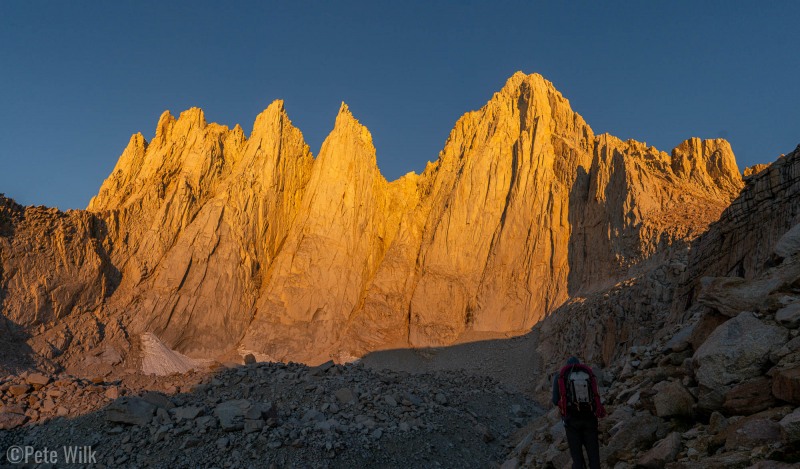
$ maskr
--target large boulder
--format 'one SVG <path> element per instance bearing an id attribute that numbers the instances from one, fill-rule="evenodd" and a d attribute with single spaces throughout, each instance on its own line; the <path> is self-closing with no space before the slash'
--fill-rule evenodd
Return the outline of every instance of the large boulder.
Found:
<path id="1" fill-rule="evenodd" d="M 746 381 L 735 386 L 724 396 L 723 410 L 728 414 L 737 415 L 751 415 L 776 405 L 776 401 L 771 392 L 764 392 L 772 389 L 772 381 L 770 377 L 762 376 L 751 380 Z"/>
<path id="2" fill-rule="evenodd" d="M 794 404 L 800 404 L 800 364 L 791 368 L 781 370 L 775 373 L 773 377 L 772 388 L 773 395 L 779 399 Z"/>
<path id="3" fill-rule="evenodd" d="M 800 252 L 800 223 L 796 224 L 778 240 L 774 248 L 774 253 L 783 258 L 789 257 L 796 253 Z"/>
<path id="4" fill-rule="evenodd" d="M 143 426 L 149 424 L 152 420 L 156 410 L 156 406 L 140 398 L 134 397 L 123 397 L 113 402 L 106 410 L 106 418 L 109 422 L 122 423 Z"/>
<path id="5" fill-rule="evenodd" d="M 781 427 L 784 440 L 788 443 L 793 444 L 800 444 L 800 407 L 797 408 L 791 413 L 785 416 L 779 423 Z"/>
<path id="6" fill-rule="evenodd" d="M 788 331 L 782 327 L 765 324 L 749 312 L 744 312 L 717 327 L 693 356 L 696 378 L 699 384 L 709 389 L 722 389 L 761 375 L 763 367 L 767 363 L 770 351 L 779 347 L 785 343 L 788 337 Z"/>
<path id="7" fill-rule="evenodd" d="M 609 465 L 613 466 L 617 461 L 630 459 L 636 451 L 650 448 L 659 438 L 663 438 L 666 434 L 665 423 L 659 418 L 654 416 L 646 412 L 644 412 L 636 415 L 622 424 L 621 428 L 613 435 L 606 446 L 601 449 L 601 458 L 606 461 Z"/>
<path id="8" fill-rule="evenodd" d="M 663 469 L 667 463 L 674 461 L 682 449 L 681 434 L 677 432 L 672 432 L 665 438 L 660 441 L 639 459 L 638 466 L 648 469 Z"/>
<path id="9" fill-rule="evenodd" d="M 39 373 L 30 373 L 25 379 L 26 382 L 37 390 L 47 385 L 51 380 L 49 376 Z"/>
<path id="10" fill-rule="evenodd" d="M 689 342 L 693 350 L 697 350 L 706 340 L 714 330 L 729 319 L 728 317 L 712 311 L 704 313 L 691 331 Z"/>
<path id="11" fill-rule="evenodd" d="M 653 399 L 657 416 L 662 418 L 673 417 L 688 417 L 692 415 L 692 410 L 695 400 L 691 393 L 680 383 L 675 381 L 658 383 L 654 388 L 657 392 Z"/>
<path id="12" fill-rule="evenodd" d="M 241 399 L 239 400 L 232 400 L 223 402 L 217 405 L 214 411 L 214 415 L 219 419 L 220 425 L 224 430 L 231 431 L 244 429 L 244 418 L 247 411 L 251 406 L 250 400 Z"/>
<path id="13" fill-rule="evenodd" d="M 0 430 L 10 430 L 17 427 L 23 425 L 26 421 L 28 417 L 23 414 L 14 412 L 6 411 L 2 411 L 0 414 Z"/>
<path id="14" fill-rule="evenodd" d="M 766 418 L 757 418 L 755 419 L 746 419 L 731 425 L 728 430 L 725 445 L 726 450 L 751 449 L 757 446 L 773 443 L 781 440 L 781 425 L 773 420 Z"/>
<path id="15" fill-rule="evenodd" d="M 702 289 L 697 299 L 700 303 L 730 317 L 734 317 L 745 311 L 756 311 L 766 306 L 765 299 L 774 291 L 783 285 L 783 279 L 778 277 L 755 280 L 746 280 L 740 277 L 706 277 L 701 280 Z"/>
<path id="16" fill-rule="evenodd" d="M 682 327 L 679 331 L 672 335 L 664 345 L 664 350 L 671 352 L 682 352 L 691 346 L 691 338 L 700 321 L 695 321 Z"/>
<path id="17" fill-rule="evenodd" d="M 782 308 L 776 312 L 775 316 L 776 320 L 785 326 L 793 329 L 800 327 L 800 302 L 796 302 Z"/>

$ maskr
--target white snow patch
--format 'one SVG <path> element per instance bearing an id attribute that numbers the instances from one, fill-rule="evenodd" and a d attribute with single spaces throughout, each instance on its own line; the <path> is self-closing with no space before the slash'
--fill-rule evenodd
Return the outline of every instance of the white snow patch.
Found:
<path id="1" fill-rule="evenodd" d="M 214 360 L 198 359 L 192 359 L 176 351 L 172 350 L 162 343 L 158 337 L 149 332 L 141 335 L 142 361 L 142 372 L 145 374 L 152 374 L 161 376 L 176 373 L 185 373 L 192 369 L 201 369 L 206 367 L 211 364 Z"/>

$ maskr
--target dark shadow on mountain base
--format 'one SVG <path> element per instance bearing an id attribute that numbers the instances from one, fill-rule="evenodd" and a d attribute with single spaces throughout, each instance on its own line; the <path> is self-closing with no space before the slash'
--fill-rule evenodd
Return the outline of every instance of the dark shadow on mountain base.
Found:
<path id="1" fill-rule="evenodd" d="M 582 167 L 578 167 L 575 181 L 571 189 L 569 197 L 568 220 L 572 230 L 568 245 L 568 259 L 569 271 L 567 285 L 569 295 L 574 296 L 581 288 L 581 280 L 576 274 L 580 267 L 586 264 L 590 253 L 586 252 L 585 239 L 585 223 L 583 218 L 586 208 L 591 181 L 588 172 Z"/>
<path id="2" fill-rule="evenodd" d="M 3 316 L 0 315 L 0 375 L 5 374 L 16 374 L 23 371 L 36 368 L 37 364 L 36 355 L 26 341 L 31 337 L 25 330 Z M 2 301 L 0 301 L 0 308 L 2 305 Z"/>
<path id="3" fill-rule="evenodd" d="M 595 148 L 592 163 L 588 171 L 582 167 L 578 167 L 575 181 L 571 187 L 569 197 L 568 220 L 571 230 L 567 252 L 569 270 L 567 284 L 569 297 L 582 296 L 597 290 L 607 288 L 629 275 L 629 267 L 621 264 L 621 259 L 639 258 L 640 252 L 628 252 L 632 246 L 639 246 L 639 232 L 642 224 L 633 225 L 626 220 L 629 214 L 623 213 L 629 191 L 628 172 L 625 162 L 625 155 L 615 151 L 613 155 L 604 155 L 609 173 L 601 199 L 593 193 L 600 184 L 600 148 Z"/>
<path id="4" fill-rule="evenodd" d="M 370 467 L 394 468 L 421 467 L 484 468 L 503 461 L 507 453 L 506 443 L 517 430 L 541 412 L 534 403 L 523 395 L 506 391 L 493 381 L 453 372 L 417 375 L 400 372 L 372 370 L 360 365 L 336 365 L 311 368 L 298 364 L 259 363 L 220 371 L 207 376 L 188 392 L 168 396 L 151 394 L 146 400 L 166 409 L 144 414 L 152 422 L 141 426 L 112 422 L 107 419 L 108 408 L 120 404 L 117 400 L 89 413 L 0 432 L 0 451 L 5 455 L 8 447 L 29 445 L 39 449 L 91 445 L 98 463 L 113 467 L 324 467 L 337 468 Z M 242 399 L 265 410 L 274 405 L 275 412 L 261 412 L 264 428 L 251 433 L 244 431 L 245 420 L 238 420 L 237 428 L 223 429 L 214 415 L 220 403 Z M 197 418 L 181 421 L 165 408 L 172 406 L 202 408 Z M 153 379 L 148 386 L 155 388 L 184 380 L 183 374 Z M 355 401 L 346 402 L 336 395 L 344 388 L 353 394 Z M 325 427 L 341 425 L 348 427 L 332 430 Z"/>
<path id="5" fill-rule="evenodd" d="M 385 350 L 368 353 L 359 361 L 369 368 L 399 370 L 409 372 L 432 372 L 446 370 L 463 370 L 472 374 L 489 377 L 503 383 L 510 388 L 529 396 L 545 408 L 550 408 L 551 378 L 569 356 L 576 356 L 600 370 L 611 362 L 603 359 L 605 353 L 604 348 L 610 348 L 609 356 L 621 355 L 634 342 L 643 344 L 652 338 L 652 334 L 644 334 L 636 340 L 629 336 L 629 330 L 620 326 L 618 330 L 613 328 L 619 322 L 623 324 L 625 311 L 602 302 L 603 294 L 597 294 L 585 300 L 593 306 L 586 308 L 585 303 L 564 305 L 535 326 L 527 333 L 513 337 L 471 342 L 442 347 Z M 601 322 L 603 326 L 589 331 L 596 322 Z M 624 335 L 628 340 L 619 340 Z"/>
<path id="6" fill-rule="evenodd" d="M 102 264 L 101 268 L 105 275 L 103 277 L 105 294 L 103 299 L 104 301 L 112 296 L 122 281 L 122 274 L 118 267 L 112 261 L 109 254 L 109 250 L 104 247 L 109 244 L 108 229 L 106 221 L 98 216 L 92 214 L 91 235 L 98 243 L 97 254 L 101 260 Z"/>
<path id="7" fill-rule="evenodd" d="M 420 373 L 462 369 L 471 374 L 491 377 L 515 390 L 533 397 L 535 393 L 535 387 L 546 365 L 549 360 L 542 360 L 536 352 L 538 329 L 519 336 L 502 339 L 486 340 L 441 347 L 392 349 L 372 352 L 361 358 L 360 362 L 372 369 L 387 369 L 412 373 Z"/>

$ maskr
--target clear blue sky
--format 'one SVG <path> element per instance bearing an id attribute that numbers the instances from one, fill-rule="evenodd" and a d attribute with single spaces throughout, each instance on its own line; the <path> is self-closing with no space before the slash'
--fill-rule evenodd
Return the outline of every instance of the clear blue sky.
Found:
<path id="1" fill-rule="evenodd" d="M 340 101 L 346 101 L 356 117 L 372 131 L 381 170 L 390 181 L 409 171 L 421 171 L 427 161 L 435 159 L 458 116 L 483 105 L 514 71 L 538 72 L 553 82 L 596 132 L 645 141 L 667 152 L 687 137 L 729 138 L 741 167 L 770 161 L 800 144 L 800 33 L 800 1 L 740 2 L 650 2 L 381 1 L 221 2 L 114 2 L 0 0 L 0 191 L 25 204 L 43 204 L 62 208 L 84 208 L 109 173 L 132 133 L 140 131 L 151 140 L 159 114 L 167 108 L 176 114 L 193 105 L 204 109 L 208 122 L 242 125 L 248 135 L 255 116 L 276 98 L 284 98 L 290 118 L 300 128 L 315 155 L 334 122 Z"/>

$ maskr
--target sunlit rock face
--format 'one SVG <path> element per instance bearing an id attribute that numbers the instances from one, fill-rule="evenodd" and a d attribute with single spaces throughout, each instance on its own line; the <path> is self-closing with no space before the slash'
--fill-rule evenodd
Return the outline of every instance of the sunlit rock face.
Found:
<path id="1" fill-rule="evenodd" d="M 350 335 L 367 343 L 366 349 L 388 342 L 417 346 L 448 344 L 471 332 L 525 331 L 572 296 L 585 295 L 616 283 L 675 241 L 692 239 L 717 217 L 743 185 L 728 142 L 691 140 L 681 145 L 672 156 L 635 141 L 623 142 L 609 135 L 595 136 L 583 119 L 571 109 L 567 100 L 542 76 L 517 74 L 479 111 L 468 113 L 458 121 L 436 163 L 428 166 L 419 181 L 420 202 L 401 222 L 400 232 L 389 249 L 351 329 Z"/>
<path id="2" fill-rule="evenodd" d="M 601 291 L 656 261 L 674 242 L 691 240 L 713 222 L 743 186 L 730 146 L 724 140 L 687 140 L 669 155 L 643 143 L 595 134 L 558 91 L 541 76 L 516 73 L 482 109 L 465 114 L 457 122 L 437 160 L 420 175 L 411 173 L 390 183 L 380 174 L 370 133 L 343 104 L 317 158 L 313 158 L 299 130 L 292 125 L 280 100 L 259 115 L 248 138 L 240 129 L 206 123 L 202 110 L 192 108 L 176 119 L 165 111 L 150 143 L 136 133 L 87 210 L 105 229 L 99 245 L 118 274 L 119 286 L 99 301 L 108 317 L 116 317 L 134 334 L 152 332 L 167 346 L 197 359 L 243 349 L 263 358 L 310 361 L 357 356 L 380 348 L 443 345 L 480 336 L 524 332 L 569 299 Z M 20 294 L 8 295 L 5 303 L 30 301 Z"/>
<path id="3" fill-rule="evenodd" d="M 134 136 L 114 170 L 87 208 L 107 220 L 111 239 L 111 256 L 122 272 L 122 283 L 108 305 L 126 316 L 135 331 L 152 331 L 173 348 L 195 355 L 215 354 L 230 348 L 240 340 L 252 318 L 256 301 L 267 279 L 267 273 L 295 218 L 310 174 L 313 160 L 299 130 L 291 125 L 281 101 L 276 101 L 257 117 L 250 137 L 246 139 L 238 126 L 233 129 L 205 122 L 202 111 L 195 109 L 186 110 L 176 121 L 168 112 L 161 116 L 154 140 L 147 145 L 140 136 Z"/>
<path id="4" fill-rule="evenodd" d="M 364 296 L 397 232 L 400 221 L 408 206 L 416 203 L 415 176 L 388 184 L 377 168 L 375 151 L 369 131 L 353 117 L 346 105 L 342 104 L 333 130 L 323 144 L 320 154 L 314 163 L 297 216 L 273 264 L 262 294 L 257 303 L 255 316 L 244 342 L 245 348 L 275 357 L 335 350 L 345 328 L 353 315 L 363 307 Z"/>

